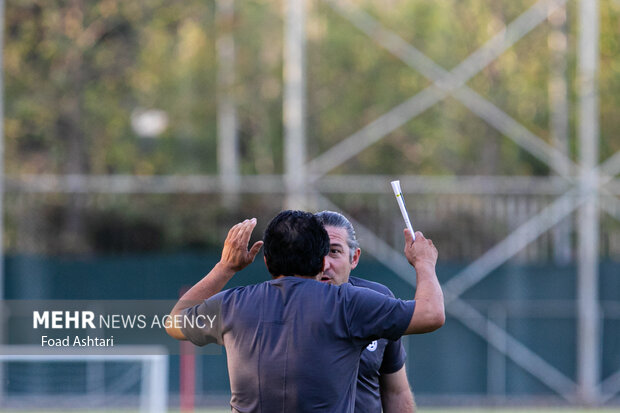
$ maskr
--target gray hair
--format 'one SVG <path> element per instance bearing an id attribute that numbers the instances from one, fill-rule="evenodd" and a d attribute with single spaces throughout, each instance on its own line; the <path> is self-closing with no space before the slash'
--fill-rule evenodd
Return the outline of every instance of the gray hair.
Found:
<path id="1" fill-rule="evenodd" d="M 350 260 L 352 261 L 356 250 L 359 248 L 359 243 L 356 237 L 355 231 L 350 221 L 343 215 L 337 212 L 324 210 L 315 214 L 315 215 L 324 226 L 330 226 L 338 228 L 344 228 L 347 233 L 347 242 L 349 249 Z"/>

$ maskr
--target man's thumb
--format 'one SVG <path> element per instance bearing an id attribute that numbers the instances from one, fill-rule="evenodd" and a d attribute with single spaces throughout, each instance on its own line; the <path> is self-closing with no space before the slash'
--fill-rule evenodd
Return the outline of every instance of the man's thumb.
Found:
<path id="1" fill-rule="evenodd" d="M 258 253 L 263 244 L 263 241 L 257 241 L 251 248 L 249 252 L 250 256 L 253 261 L 255 257 Z"/>
<path id="2" fill-rule="evenodd" d="M 405 241 L 406 245 L 409 245 L 413 243 L 413 237 L 410 231 L 406 228 L 404 229 L 404 233 Z"/>

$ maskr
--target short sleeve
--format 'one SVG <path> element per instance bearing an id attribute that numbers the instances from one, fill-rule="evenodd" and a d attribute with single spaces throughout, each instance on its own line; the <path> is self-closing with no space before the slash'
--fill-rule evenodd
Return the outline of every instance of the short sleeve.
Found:
<path id="1" fill-rule="evenodd" d="M 341 292 L 345 295 L 347 321 L 350 335 L 353 339 L 364 342 L 381 338 L 386 338 L 390 340 L 398 340 L 405 331 L 409 324 L 415 307 L 415 300 L 407 301 L 396 299 L 366 288 L 360 288 L 349 285 L 343 283 Z"/>
<path id="2" fill-rule="evenodd" d="M 382 374 L 390 374 L 394 373 L 398 371 L 402 368 L 405 363 L 406 359 L 406 353 L 403 345 L 401 339 L 394 341 L 390 340 L 386 346 L 383 357 L 383 360 L 379 372 Z"/>
<path id="3" fill-rule="evenodd" d="M 187 339 L 197 346 L 202 346 L 212 343 L 223 344 L 222 329 L 222 309 L 223 293 L 219 293 L 197 305 L 186 309 L 182 312 L 183 318 L 181 330 Z"/>

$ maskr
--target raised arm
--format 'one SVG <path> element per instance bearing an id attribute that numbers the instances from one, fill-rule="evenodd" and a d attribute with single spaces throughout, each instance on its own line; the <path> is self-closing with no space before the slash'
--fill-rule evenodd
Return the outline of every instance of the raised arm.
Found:
<path id="1" fill-rule="evenodd" d="M 179 314 L 185 309 L 220 292 L 233 275 L 244 268 L 252 262 L 263 244 L 263 241 L 258 241 L 248 250 L 250 236 L 257 222 L 254 218 L 237 224 L 230 229 L 224 244 L 221 259 L 207 275 L 185 293 L 175 305 L 170 314 L 173 320 L 175 316 Z M 176 339 L 182 340 L 186 339 L 182 331 L 176 326 L 172 325 L 166 328 L 166 332 L 172 337 Z"/>
<path id="2" fill-rule="evenodd" d="M 444 297 L 435 270 L 438 253 L 431 240 L 426 239 L 420 231 L 416 232 L 416 238 L 414 242 L 409 230 L 405 228 L 405 245 L 404 252 L 409 262 L 416 270 L 417 283 L 415 297 L 416 302 L 415 309 L 405 334 L 425 333 L 433 331 L 441 327 L 445 322 Z"/>

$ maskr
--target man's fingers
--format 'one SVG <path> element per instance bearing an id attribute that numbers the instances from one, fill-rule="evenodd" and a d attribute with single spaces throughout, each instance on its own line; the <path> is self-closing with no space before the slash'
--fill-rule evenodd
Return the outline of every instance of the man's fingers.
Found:
<path id="1" fill-rule="evenodd" d="M 243 226 L 243 224 L 248 220 L 246 220 L 233 226 L 229 232 L 228 236 L 229 240 L 233 240 L 237 237 Z"/>
<path id="2" fill-rule="evenodd" d="M 233 236 L 237 229 L 239 225 L 240 224 L 234 224 L 236 225 L 232 226 L 228 232 L 226 239 L 232 239 Z"/>
<path id="3" fill-rule="evenodd" d="M 240 245 L 243 246 L 247 247 L 249 243 L 251 235 L 255 226 L 256 226 L 256 220 L 257 219 L 253 218 L 252 219 L 244 221 L 243 225 L 241 229 L 241 233 L 239 235 L 240 239 L 239 240 Z"/>
<path id="4" fill-rule="evenodd" d="M 238 245 L 248 245 L 249 241 L 252 231 L 256 224 L 256 219 L 254 218 L 252 219 L 247 219 L 233 226 L 229 232 L 228 237 L 229 241 L 234 242 Z"/>

